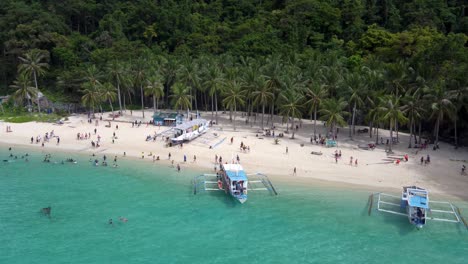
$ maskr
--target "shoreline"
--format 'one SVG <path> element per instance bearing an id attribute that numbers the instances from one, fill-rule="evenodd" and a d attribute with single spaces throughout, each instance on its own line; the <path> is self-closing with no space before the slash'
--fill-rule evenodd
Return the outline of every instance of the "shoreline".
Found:
<path id="1" fill-rule="evenodd" d="M 259 172 L 266 174 L 275 181 L 288 182 L 300 185 L 313 186 L 328 186 L 376 192 L 389 191 L 393 193 L 401 193 L 401 186 L 418 185 L 427 189 L 435 195 L 468 202 L 468 177 L 460 176 L 455 162 L 449 161 L 453 157 L 468 160 L 468 153 L 465 149 L 451 150 L 449 145 L 441 143 L 441 150 L 436 151 L 428 150 L 406 149 L 407 135 L 400 132 L 400 144 L 394 146 L 395 156 L 409 155 L 410 160 L 399 165 L 382 162 L 389 158 L 381 145 L 372 151 L 359 149 L 357 144 L 364 144 L 376 139 L 369 139 L 367 135 L 356 135 L 353 141 L 347 138 L 347 128 L 341 128 L 338 137 L 338 147 L 327 148 L 309 142 L 313 124 L 308 120 L 302 120 L 302 128 L 295 132 L 295 138 L 291 139 L 289 133 L 279 140 L 279 144 L 275 144 L 272 137 L 259 135 L 259 124 L 250 127 L 240 116 L 236 123 L 238 130 L 234 131 L 227 114 L 220 115 L 218 124 L 200 137 L 179 147 L 166 148 L 159 137 L 155 142 L 144 141 L 146 136 L 169 129 L 168 127 L 146 126 L 135 128 L 129 122 L 143 119 L 136 113 L 132 116 L 125 114 L 119 122 L 110 121 L 112 126 L 106 127 L 108 120 L 99 121 L 100 127 L 87 123 L 85 115 L 70 116 L 64 125 L 34 122 L 18 124 L 0 123 L 0 145 L 30 148 L 38 151 L 82 154 L 87 156 L 95 152 L 97 156 L 106 154 L 109 158 L 116 156 L 121 159 L 125 150 L 127 159 L 132 159 L 153 162 L 147 154 L 159 155 L 161 160 L 154 163 L 171 166 L 167 156 L 170 151 L 175 166 L 179 163 L 181 167 L 200 172 L 212 172 L 215 155 L 223 156 L 223 162 L 238 155 L 245 170 L 252 173 Z M 60 145 L 53 139 L 42 148 L 40 143 L 30 144 L 30 138 L 52 131 L 60 137 Z M 421 155 L 431 155 L 431 164 L 427 166 L 420 165 L 418 160 Z M 101 148 L 92 148 L 90 142 L 95 139 L 100 134 L 102 142 Z M 77 133 L 91 133 L 91 138 L 87 140 L 76 140 Z M 332 154 L 338 150 L 343 151 L 343 158 L 336 163 Z M 351 156 L 359 160 L 359 166 L 350 166 L 347 162 Z M 238 147 L 241 141 L 250 147 L 250 152 L 240 151 Z M 278 132 L 286 131 L 285 124 L 275 122 Z M 204 112 L 202 117 L 210 121 L 211 113 Z M 13 132 L 5 133 L 5 125 L 12 126 Z M 378 136 L 385 137 L 388 131 L 381 129 Z M 320 124 L 317 131 L 323 133 L 324 127 Z M 323 153 L 323 155 L 311 155 L 311 151 Z M 114 133 L 116 133 L 115 144 L 111 143 Z M 293 175 L 292 169 L 297 167 L 297 175 Z M 208 147 L 218 143 L 217 147 L 211 149 Z M 194 154 L 197 158 L 196 163 L 192 162 Z M 182 162 L 185 154 L 188 162 Z M 231 137 L 235 143 L 229 143 Z M 117 130 L 114 125 L 120 125 Z M 141 159 L 142 153 L 146 158 Z M 96 128 L 98 133 L 93 133 Z"/>
<path id="2" fill-rule="evenodd" d="M 282 184 L 289 185 L 295 187 L 299 186 L 303 188 L 326 188 L 335 191 L 344 190 L 349 191 L 368 192 L 369 194 L 381 192 L 385 192 L 398 195 L 401 193 L 401 188 L 396 188 L 385 186 L 379 188 L 376 186 L 329 180 L 319 179 L 308 177 L 300 177 L 271 174 L 268 177 L 272 180 L 273 184 L 280 182 Z M 53 153 L 62 155 L 67 154 L 80 156 L 92 159 L 92 152 L 79 151 L 74 153 L 74 149 L 50 148 L 44 149 L 41 147 L 32 147 L 26 144 L 10 144 L 0 141 L 0 148 L 7 149 L 8 147 L 12 147 L 13 151 L 17 148 L 27 150 L 31 150 L 34 152 L 40 152 L 43 154 L 48 154 Z M 123 160 L 127 161 L 137 161 L 147 165 L 164 166 L 176 170 L 171 164 L 168 159 L 162 159 L 153 163 L 152 161 L 144 160 L 135 156 L 119 156 L 118 153 L 114 153 L 106 152 L 109 160 L 112 160 L 112 156 L 117 156 L 119 161 Z M 431 196 L 436 196 L 439 200 L 440 198 L 451 199 L 455 201 L 467 202 L 468 198 L 458 197 L 449 195 L 442 193 L 431 193 Z M 192 163 L 188 163 L 182 166 L 196 173 L 207 173 L 208 171 L 201 166 Z M 99 155 L 95 155 L 96 158 L 100 159 Z"/>

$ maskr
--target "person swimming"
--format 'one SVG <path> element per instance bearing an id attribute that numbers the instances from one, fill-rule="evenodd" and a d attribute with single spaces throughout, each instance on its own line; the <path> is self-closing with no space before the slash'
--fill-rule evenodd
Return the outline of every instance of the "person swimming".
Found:
<path id="1" fill-rule="evenodd" d="M 108 223 L 109 225 L 113 225 L 113 220 L 111 219 L 109 219 Z"/>
<path id="2" fill-rule="evenodd" d="M 119 220 L 124 223 L 128 222 L 128 219 L 124 217 L 120 216 Z"/>

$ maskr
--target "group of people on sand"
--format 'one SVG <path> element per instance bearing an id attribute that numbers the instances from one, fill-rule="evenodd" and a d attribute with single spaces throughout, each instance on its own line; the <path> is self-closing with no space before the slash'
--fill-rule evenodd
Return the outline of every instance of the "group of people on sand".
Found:
<path id="1" fill-rule="evenodd" d="M 78 132 L 77 135 L 76 139 L 79 140 L 84 140 L 91 139 L 91 134 L 90 132 L 86 133 L 82 133 Z"/>
<path id="2" fill-rule="evenodd" d="M 243 153 L 250 152 L 250 146 L 245 145 L 241 140 L 240 147 L 240 151 L 245 152 Z"/>
<path id="3" fill-rule="evenodd" d="M 426 160 L 423 155 L 420 159 L 421 166 L 422 165 L 426 165 L 430 164 L 431 160 L 430 157 L 429 153 L 426 157 Z"/>

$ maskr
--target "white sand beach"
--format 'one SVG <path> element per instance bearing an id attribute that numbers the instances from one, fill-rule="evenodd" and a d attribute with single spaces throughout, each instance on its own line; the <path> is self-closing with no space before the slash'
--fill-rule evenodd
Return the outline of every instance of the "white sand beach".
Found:
<path id="1" fill-rule="evenodd" d="M 338 147 L 327 147 L 310 143 L 310 138 L 313 133 L 313 123 L 309 120 L 303 120 L 300 128 L 295 133 L 295 139 L 290 138 L 292 133 L 286 134 L 276 145 L 272 136 L 263 136 L 260 130 L 261 117 L 257 115 L 257 123 L 252 127 L 246 124 L 245 117 L 237 116 L 235 132 L 228 114 L 219 114 L 219 124 L 213 126 L 206 134 L 180 147 L 167 147 L 161 136 L 155 141 L 145 141 L 146 137 L 169 129 L 169 127 L 146 125 L 153 112 L 147 109 L 144 121 L 141 111 L 128 111 L 122 116 L 111 122 L 111 126 L 107 128 L 110 113 L 103 114 L 103 120 L 96 126 L 94 120 L 91 125 L 87 121 L 87 115 L 72 115 L 63 125 L 34 122 L 15 124 L 0 121 L 0 143 L 22 145 L 53 150 L 95 153 L 98 157 L 103 154 L 116 155 L 121 159 L 125 151 L 127 158 L 133 157 L 141 159 L 143 151 L 145 161 L 154 162 L 151 154 L 161 157 L 159 163 L 169 164 L 168 153 L 170 152 L 175 164 L 180 164 L 183 169 L 189 167 L 213 172 L 215 155 L 223 157 L 223 162 L 230 160 L 238 155 L 241 163 L 249 173 L 260 172 L 273 176 L 281 180 L 299 181 L 304 184 L 313 184 L 309 179 L 324 180 L 341 185 L 348 184 L 366 186 L 378 191 L 391 188 L 399 191 L 402 185 L 416 185 L 427 188 L 433 193 L 468 200 L 468 176 L 461 175 L 461 166 L 466 163 L 451 160 L 468 160 L 468 152 L 466 148 L 455 149 L 450 145 L 440 142 L 440 149 L 436 151 L 432 150 L 432 144 L 426 150 L 408 149 L 408 134 L 399 133 L 399 144 L 393 146 L 394 155 L 386 156 L 385 145 L 378 145 L 375 150 L 366 150 L 358 148 L 359 144 L 375 143 L 375 138 L 371 139 L 368 133 L 356 134 L 353 141 L 349 139 L 347 127 L 339 130 Z M 40 143 L 35 143 L 37 135 L 44 138 L 44 133 L 53 131 L 56 136 L 60 136 L 60 145 L 54 137 L 42 147 Z M 275 121 L 276 134 L 286 131 L 286 124 L 277 123 L 281 120 L 278 116 Z M 400 157 L 409 154 L 409 162 L 402 161 L 398 166 L 392 161 L 392 157 Z M 77 141 L 77 133 L 91 133 L 91 139 Z M 420 157 L 431 156 L 431 162 L 427 165 L 421 165 Z M 324 134 L 326 130 L 321 121 L 317 123 L 317 133 Z M 97 141 L 97 136 L 101 137 L 100 148 L 91 147 L 91 140 Z M 383 137 L 384 143 L 389 136 L 389 132 L 381 129 L 378 137 Z M 341 150 L 342 156 L 336 164 L 334 154 L 336 150 Z M 140 127 L 133 127 L 130 122 L 136 120 L 144 122 Z M 240 151 L 241 142 L 250 147 L 250 151 Z M 204 112 L 201 116 L 210 121 L 212 113 Z M 311 151 L 324 153 L 321 155 L 312 155 Z M 187 155 L 187 163 L 183 162 L 183 155 Z M 7 132 L 6 126 L 11 127 L 12 132 Z M 294 167 L 298 168 L 297 173 L 293 174 Z M 349 164 L 352 155 L 354 164 Z M 35 142 L 30 144 L 32 136 Z M 112 143 L 114 132 L 116 137 Z M 233 137 L 233 145 L 229 142 Z M 192 161 L 196 154 L 196 162 Z M 358 158 L 358 166 L 354 165 Z"/>

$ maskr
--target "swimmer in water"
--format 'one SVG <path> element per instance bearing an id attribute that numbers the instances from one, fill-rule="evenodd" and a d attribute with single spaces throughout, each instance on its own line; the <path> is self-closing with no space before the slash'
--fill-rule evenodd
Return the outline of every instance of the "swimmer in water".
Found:
<path id="1" fill-rule="evenodd" d="M 128 219 L 121 216 L 120 216 L 119 220 L 122 222 L 126 223 L 127 221 L 128 223 Z"/>
<path id="2" fill-rule="evenodd" d="M 113 220 L 111 219 L 109 219 L 108 223 L 109 225 L 113 225 Z"/>

